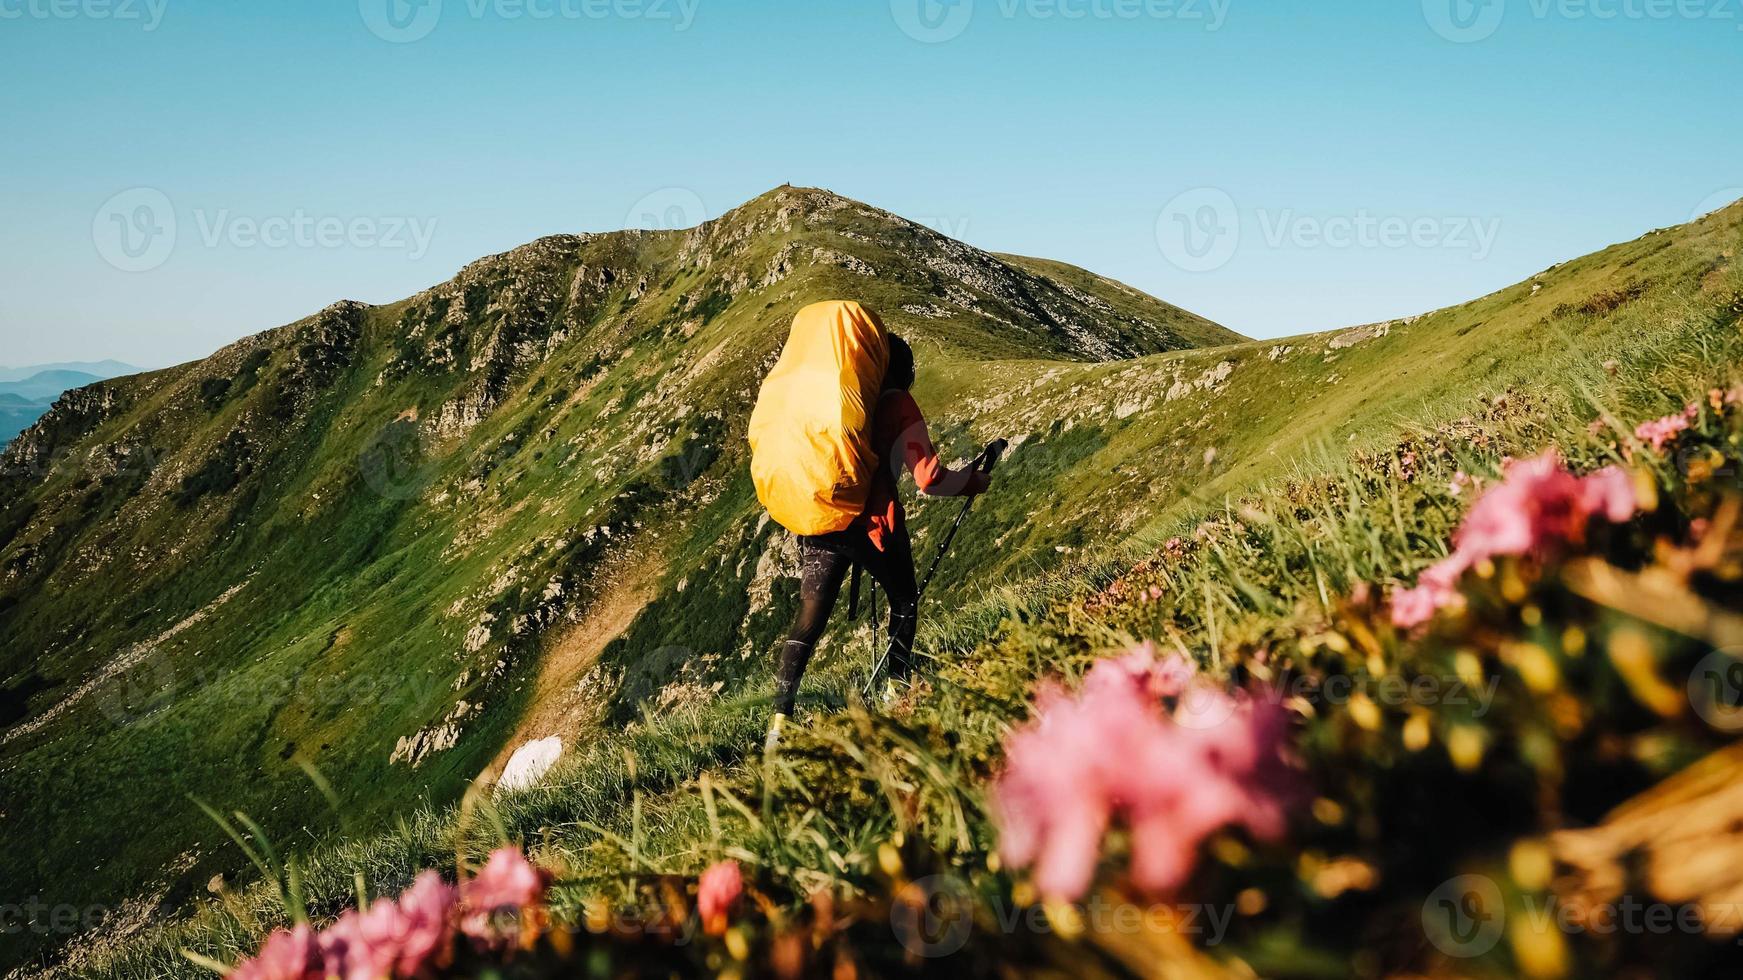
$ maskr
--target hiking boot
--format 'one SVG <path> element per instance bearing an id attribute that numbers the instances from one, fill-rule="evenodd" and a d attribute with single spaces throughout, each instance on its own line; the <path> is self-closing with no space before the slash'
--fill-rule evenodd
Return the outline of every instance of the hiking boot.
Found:
<path id="1" fill-rule="evenodd" d="M 764 752 L 773 752 L 780 744 L 782 735 L 788 716 L 784 713 L 777 712 L 771 719 L 765 738 L 764 747 Z"/>

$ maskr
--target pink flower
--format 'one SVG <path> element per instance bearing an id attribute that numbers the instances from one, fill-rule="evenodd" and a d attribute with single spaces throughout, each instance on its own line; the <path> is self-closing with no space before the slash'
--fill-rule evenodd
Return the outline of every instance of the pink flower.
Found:
<path id="1" fill-rule="evenodd" d="M 1591 515 L 1599 515 L 1611 523 L 1622 523 L 1632 519 L 1638 508 L 1638 500 L 1632 476 L 1618 466 L 1609 466 L 1585 478 L 1581 483 L 1582 507 Z"/>
<path id="2" fill-rule="evenodd" d="M 306 924 L 272 935 L 255 958 L 239 966 L 231 975 L 242 980 L 375 980 L 431 977 L 444 965 L 453 943 L 456 889 L 444 883 L 436 871 L 424 871 L 398 900 L 380 899 L 363 911 L 348 910 L 326 931 L 315 935 Z"/>
<path id="3" fill-rule="evenodd" d="M 1641 423 L 1635 430 L 1636 437 L 1649 444 L 1656 453 L 1662 451 L 1665 445 L 1690 426 L 1690 418 L 1686 413 L 1666 417 L 1657 420 Z"/>
<path id="4" fill-rule="evenodd" d="M 1503 482 L 1480 497 L 1454 537 L 1455 553 L 1464 558 L 1466 567 L 1498 555 L 1522 555 L 1546 541 L 1566 537 L 1577 522 L 1583 526 L 1583 517 L 1576 506 L 1580 496 L 1578 479 L 1563 469 L 1557 455 L 1552 450 L 1532 459 L 1516 461 L 1506 467 Z"/>
<path id="5" fill-rule="evenodd" d="M 1443 591 L 1426 585 L 1420 585 L 1414 588 L 1396 592 L 1392 598 L 1391 620 L 1394 627 L 1404 630 L 1412 629 L 1431 620 L 1439 610 L 1450 603 Z"/>
<path id="6" fill-rule="evenodd" d="M 1158 661 L 1156 648 L 1152 643 L 1146 642 L 1122 657 L 1100 661 L 1091 670 L 1085 678 L 1085 690 L 1103 684 L 1130 685 L 1152 697 L 1178 697 L 1197 674 L 1197 665 L 1179 653 L 1173 653 Z"/>
<path id="7" fill-rule="evenodd" d="M 278 930 L 269 937 L 255 957 L 240 964 L 229 974 L 231 980 L 323 980 L 326 971 L 322 967 L 322 958 L 314 935 L 308 924 L 300 924 L 289 930 Z"/>
<path id="8" fill-rule="evenodd" d="M 376 903 L 367 914 L 348 909 L 338 921 L 318 936 L 324 975 L 342 980 L 381 980 L 392 976 L 398 953 L 387 939 L 392 927 L 381 919 L 395 917 L 396 912 L 391 902 L 383 901 Z"/>
<path id="9" fill-rule="evenodd" d="M 1185 884 L 1203 840 L 1225 826 L 1243 826 L 1256 836 L 1271 840 L 1282 833 L 1292 774 L 1281 757 L 1288 717 L 1278 705 L 1230 695 L 1204 684 L 1187 687 L 1173 716 L 1162 712 L 1156 680 L 1167 676 L 1168 664 L 1155 664 L 1153 647 L 1145 646 L 1124 657 L 1096 664 L 1076 697 L 1049 683 L 1039 692 L 1034 718 L 1006 739 L 1007 767 L 993 790 L 1003 858 L 1014 867 L 1033 867 L 1037 887 L 1048 898 L 1072 901 L 1087 891 L 1098 865 L 1102 838 L 1117 819 L 1131 829 L 1133 882 L 1146 891 L 1165 894 Z"/>
<path id="10" fill-rule="evenodd" d="M 453 919 L 456 889 L 445 883 L 437 872 L 427 869 L 416 878 L 412 887 L 402 894 L 397 903 L 377 902 L 364 919 L 364 935 L 370 943 L 390 947 L 395 953 L 395 975 L 401 977 L 418 977 L 431 972 L 451 946 L 455 931 Z M 392 914 L 376 912 L 383 907 L 390 909 Z"/>
<path id="11" fill-rule="evenodd" d="M 461 921 L 461 930 L 470 937 L 488 942 L 508 938 L 498 926 L 500 918 L 514 919 L 524 910 L 541 905 L 548 882 L 547 874 L 532 865 L 518 848 L 504 847 L 492 853 L 483 869 L 473 878 L 463 883 L 459 891 L 460 902 L 465 911 Z"/>
<path id="12" fill-rule="evenodd" d="M 721 935 L 725 933 L 729 914 L 741 899 L 743 891 L 743 877 L 739 866 L 735 861 L 723 860 L 709 867 L 700 877 L 698 884 L 697 906 L 706 930 L 710 935 Z"/>
<path id="13" fill-rule="evenodd" d="M 1437 611 L 1462 601 L 1455 585 L 1470 567 L 1500 556 L 1541 555 L 1583 539 L 1589 523 L 1595 516 L 1616 524 L 1631 519 L 1638 505 L 1630 475 L 1617 467 L 1608 467 L 1582 479 L 1565 470 L 1553 449 L 1537 457 L 1508 463 L 1502 482 L 1481 495 L 1454 536 L 1454 553 L 1421 574 L 1417 588 L 1395 592 L 1392 602 L 1392 624 L 1405 630 L 1429 621 Z"/>

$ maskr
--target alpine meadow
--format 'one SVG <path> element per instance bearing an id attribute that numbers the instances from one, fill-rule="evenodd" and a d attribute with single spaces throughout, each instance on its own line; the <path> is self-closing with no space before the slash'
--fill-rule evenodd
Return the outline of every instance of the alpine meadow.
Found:
<path id="1" fill-rule="evenodd" d="M 98 910 L 75 928 L 14 930 L 0 956 L 20 976 L 198 977 L 239 964 L 259 977 L 295 943 L 406 915 L 458 880 L 462 905 L 518 872 L 530 883 L 516 914 L 394 975 L 887 975 L 991 976 L 1706 975 L 1737 965 L 1743 808 L 1737 649 L 1743 649 L 1743 203 L 1555 266 L 1498 293 L 1407 319 L 1262 342 L 1070 264 L 980 251 L 899 216 L 820 190 L 783 186 L 692 230 L 555 236 L 472 263 L 450 281 L 388 306 L 345 301 L 189 364 L 72 389 L 6 449 L 0 469 L 0 874 L 46 908 Z M 917 682 L 882 702 L 861 694 L 876 655 L 873 617 L 835 618 L 782 740 L 767 742 L 774 652 L 798 605 L 798 550 L 757 501 L 745 437 L 750 408 L 799 308 L 854 297 L 912 343 L 940 454 L 959 466 L 996 437 L 1011 447 L 922 600 Z M 922 497 L 909 514 L 923 571 L 959 505 Z M 1602 929 L 1628 903 L 1668 913 L 1664 927 Z"/>

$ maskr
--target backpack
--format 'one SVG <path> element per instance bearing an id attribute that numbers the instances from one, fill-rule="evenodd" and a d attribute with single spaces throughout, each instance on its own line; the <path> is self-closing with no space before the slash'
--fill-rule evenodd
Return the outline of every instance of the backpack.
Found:
<path id="1" fill-rule="evenodd" d="M 763 384 L 749 423 L 752 477 L 759 499 L 773 519 L 797 535 L 812 536 L 846 530 L 863 511 L 879 459 L 873 449 L 870 428 L 889 359 L 888 334 L 875 313 L 853 301 L 837 301 L 809 305 L 797 314 L 780 357 Z"/>

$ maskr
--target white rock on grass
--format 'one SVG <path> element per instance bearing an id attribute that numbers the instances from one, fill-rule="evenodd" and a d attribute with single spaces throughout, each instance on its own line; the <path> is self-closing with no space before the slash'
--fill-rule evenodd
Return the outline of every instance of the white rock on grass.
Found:
<path id="1" fill-rule="evenodd" d="M 544 739 L 528 742 L 516 750 L 507 763 L 494 791 L 496 795 L 527 789 L 537 784 L 559 759 L 563 751 L 563 745 L 560 737 L 552 736 Z"/>

